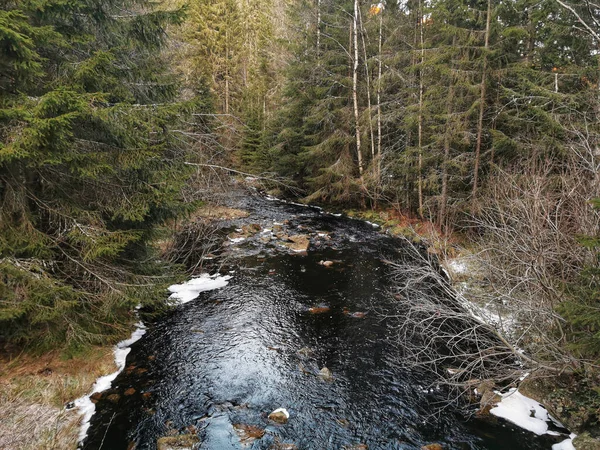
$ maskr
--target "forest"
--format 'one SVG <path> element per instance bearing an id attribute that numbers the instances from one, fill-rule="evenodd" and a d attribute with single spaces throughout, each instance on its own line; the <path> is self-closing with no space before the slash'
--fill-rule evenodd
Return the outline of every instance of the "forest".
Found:
<path id="1" fill-rule="evenodd" d="M 129 331 L 137 305 L 158 315 L 168 309 L 164 293 L 167 286 L 186 275 L 180 253 L 164 251 L 178 229 L 215 196 L 229 176 L 259 180 L 263 189 L 275 196 L 387 221 L 395 218 L 417 230 L 418 238 L 441 262 L 468 248 L 488 287 L 480 296 L 491 299 L 527 325 L 516 335 L 502 337 L 511 349 L 526 349 L 526 362 L 535 371 L 574 377 L 585 398 L 583 423 L 599 425 L 600 297 L 600 7 L 589 0 L 388 0 L 376 3 L 357 0 L 0 0 L 0 350 L 6 353 L 60 351 L 72 356 L 92 346 L 114 343 Z"/>

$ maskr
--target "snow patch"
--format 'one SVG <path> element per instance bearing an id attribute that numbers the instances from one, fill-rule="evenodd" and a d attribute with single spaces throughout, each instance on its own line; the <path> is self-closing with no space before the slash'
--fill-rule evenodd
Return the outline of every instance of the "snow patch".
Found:
<path id="1" fill-rule="evenodd" d="M 236 238 L 229 238 L 229 241 L 234 244 L 240 243 L 246 240 L 246 238 L 244 237 L 240 237 Z"/>
<path id="2" fill-rule="evenodd" d="M 82 417 L 80 430 L 78 439 L 80 443 L 86 438 L 90 425 L 91 418 L 95 412 L 95 405 L 90 398 L 93 394 L 105 391 L 111 387 L 112 383 L 125 367 L 126 363 L 126 358 L 131 349 L 130 346 L 141 338 L 146 332 L 146 328 L 142 322 L 136 323 L 136 328 L 129 339 L 119 342 L 114 348 L 114 358 L 117 369 L 114 373 L 98 378 L 94 384 L 90 393 L 83 397 L 76 399 L 73 403 L 78 409 Z"/>
<path id="3" fill-rule="evenodd" d="M 463 274 L 467 272 L 468 268 L 468 267 L 465 261 L 460 259 L 451 259 L 453 260 L 448 260 L 446 263 L 447 265 L 454 274 Z"/>
<path id="4" fill-rule="evenodd" d="M 222 276 L 218 274 L 210 275 L 205 273 L 182 284 L 174 285 L 170 286 L 168 289 L 171 293 L 169 298 L 177 300 L 179 304 L 183 304 L 195 299 L 203 292 L 221 288 L 226 286 L 232 277 L 229 275 Z"/>
<path id="5" fill-rule="evenodd" d="M 569 438 L 559 443 L 555 444 L 552 446 L 552 450 L 576 450 L 573 444 L 573 440 L 576 436 L 576 434 L 572 433 Z"/>
<path id="6" fill-rule="evenodd" d="M 503 398 L 496 406 L 490 410 L 491 414 L 505 419 L 520 427 L 539 435 L 548 433 L 548 423 L 554 420 L 547 411 L 541 404 L 534 400 L 521 394 L 516 388 L 511 388 L 508 393 L 502 394 L 498 394 Z M 563 450 L 568 449 L 566 446 Z"/>

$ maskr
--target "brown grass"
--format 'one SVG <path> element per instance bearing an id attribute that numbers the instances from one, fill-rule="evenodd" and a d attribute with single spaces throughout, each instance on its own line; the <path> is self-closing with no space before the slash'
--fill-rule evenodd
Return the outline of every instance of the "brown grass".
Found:
<path id="1" fill-rule="evenodd" d="M 90 391 L 95 380 L 100 376 L 115 371 L 112 347 L 94 348 L 84 355 L 70 359 L 63 359 L 59 353 L 51 353 L 37 357 L 29 356 L 8 357 L 0 355 L 0 448 L 10 450 L 59 450 L 76 448 L 80 416 L 77 410 L 65 410 L 65 405 Z"/>

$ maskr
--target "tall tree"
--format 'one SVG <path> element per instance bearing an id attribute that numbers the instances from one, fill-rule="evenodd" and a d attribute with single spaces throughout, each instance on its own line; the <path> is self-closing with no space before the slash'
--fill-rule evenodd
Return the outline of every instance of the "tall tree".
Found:
<path id="1" fill-rule="evenodd" d="M 73 345 L 101 342 L 118 331 L 133 306 L 150 301 L 142 298 L 136 283 L 149 284 L 153 268 L 150 242 L 159 224 L 185 210 L 179 194 L 187 172 L 183 163 L 184 153 L 170 129 L 180 125 L 194 104 L 176 104 L 179 88 L 161 51 L 166 43 L 166 26 L 181 23 L 181 10 L 167 11 L 146 0 L 128 1 L 75 0 L 67 2 L 28 0 L 5 3 L 0 15 L 0 201 L 0 268 L 1 272 L 0 340 L 49 346 L 66 340 Z"/>

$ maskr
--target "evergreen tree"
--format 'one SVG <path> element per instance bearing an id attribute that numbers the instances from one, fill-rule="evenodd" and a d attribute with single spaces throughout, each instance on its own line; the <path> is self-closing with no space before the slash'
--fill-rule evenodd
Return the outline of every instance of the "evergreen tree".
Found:
<path id="1" fill-rule="evenodd" d="M 44 347 L 67 341 L 73 346 L 101 342 L 114 335 L 129 318 L 127 313 L 138 303 L 152 302 L 136 284 L 154 285 L 155 278 L 142 278 L 154 272 L 149 243 L 158 225 L 186 210 L 179 193 L 187 172 L 182 159 L 184 154 L 169 128 L 182 122 L 186 113 L 197 106 L 175 103 L 179 88 L 161 51 L 166 42 L 166 26 L 182 21 L 182 11 L 161 10 L 155 3 L 143 0 L 75 0 L 67 2 L 44 0 L 25 0 L 17 2 L 5 1 L 0 16 L 0 185 L 0 290 L 2 297 L 0 304 L 1 340 Z"/>

